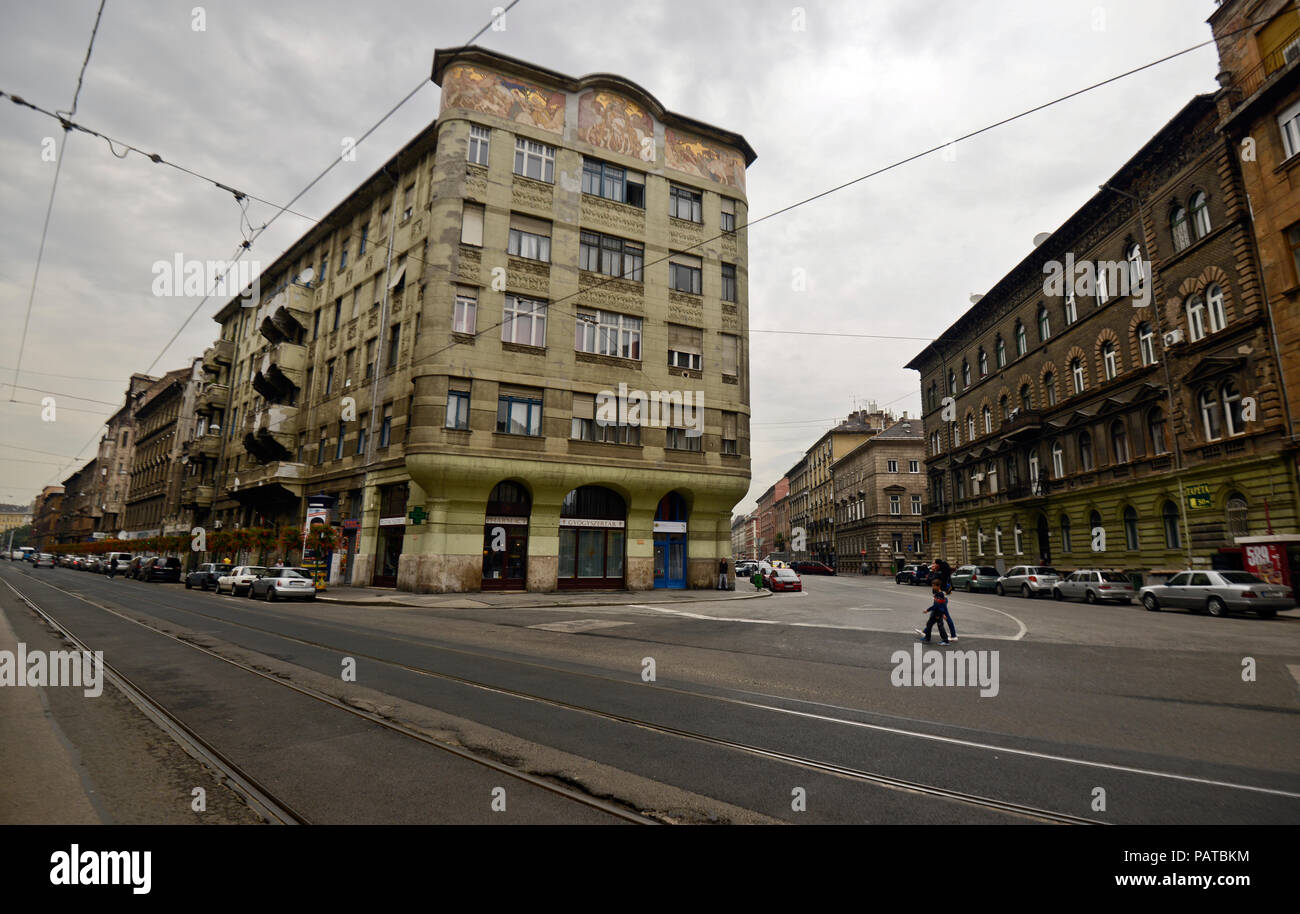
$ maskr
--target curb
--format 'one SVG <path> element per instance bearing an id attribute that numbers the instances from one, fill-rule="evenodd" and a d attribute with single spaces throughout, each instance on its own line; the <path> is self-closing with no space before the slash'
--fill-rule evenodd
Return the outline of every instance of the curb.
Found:
<path id="1" fill-rule="evenodd" d="M 702 599 L 697 601 L 667 600 L 641 600 L 631 603 L 625 601 L 609 602 L 549 602 L 517 603 L 505 605 L 490 605 L 472 608 L 507 609 L 526 608 L 563 608 L 612 607 L 638 605 L 672 605 L 712 601 Z M 429 605 L 406 602 L 396 598 L 354 599 L 317 594 L 316 602 L 338 605 L 432 609 L 440 608 L 438 604 Z M 725 598 L 730 601 L 744 600 L 771 596 L 770 591 L 759 592 Z M 472 595 L 467 595 L 462 599 L 473 599 Z M 459 600 L 448 600 L 447 603 L 455 603 Z M 471 607 L 451 606 L 457 609 Z"/>

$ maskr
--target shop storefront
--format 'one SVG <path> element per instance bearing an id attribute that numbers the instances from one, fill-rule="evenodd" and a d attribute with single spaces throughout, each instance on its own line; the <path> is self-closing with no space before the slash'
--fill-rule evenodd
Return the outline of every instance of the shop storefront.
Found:
<path id="1" fill-rule="evenodd" d="M 611 490 L 597 486 L 585 486 L 573 490 L 564 498 L 559 523 L 559 551 L 557 587 L 561 589 L 616 589 L 625 587 L 626 505 L 621 496 Z"/>
<path id="2" fill-rule="evenodd" d="M 378 587 L 396 587 L 399 564 L 404 542 L 406 518 L 406 506 L 408 495 L 408 484 L 403 484 L 380 487 L 380 516 L 372 585 Z"/>
<path id="3" fill-rule="evenodd" d="M 485 515 L 483 549 L 482 590 L 525 590 L 526 584 L 529 520 L 531 509 L 531 499 L 526 489 L 520 484 L 508 481 L 497 484 L 490 494 Z"/>
<path id="4" fill-rule="evenodd" d="M 677 492 L 670 492 L 659 502 L 654 521 L 654 588 L 686 589 L 687 544 L 687 509 L 685 501 Z"/>

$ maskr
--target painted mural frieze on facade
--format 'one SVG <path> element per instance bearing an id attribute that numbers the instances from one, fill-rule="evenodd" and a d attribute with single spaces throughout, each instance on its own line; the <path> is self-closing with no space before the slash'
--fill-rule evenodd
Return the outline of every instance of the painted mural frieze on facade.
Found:
<path id="1" fill-rule="evenodd" d="M 509 78 L 475 66 L 459 65 L 450 68 L 444 77 L 442 88 L 441 109 L 462 108 L 485 113 L 559 134 L 563 130 L 565 114 L 566 97 L 564 92 L 544 88 L 513 78 Z"/>

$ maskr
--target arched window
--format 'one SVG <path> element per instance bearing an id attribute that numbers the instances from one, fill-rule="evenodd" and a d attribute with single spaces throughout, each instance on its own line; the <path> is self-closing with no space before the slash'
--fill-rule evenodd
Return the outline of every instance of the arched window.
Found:
<path id="1" fill-rule="evenodd" d="M 1180 206 L 1176 205 L 1171 209 L 1170 225 L 1175 251 L 1182 251 L 1190 245 L 1190 235 L 1186 211 Z"/>
<path id="2" fill-rule="evenodd" d="M 1221 409 L 1217 394 L 1211 389 L 1206 388 L 1200 394 L 1198 400 L 1199 407 L 1203 425 L 1203 429 L 1207 441 L 1218 440 L 1221 436 Z"/>
<path id="3" fill-rule="evenodd" d="M 998 368 L 1003 368 L 1006 364 L 1006 349 L 1004 340 L 999 336 L 996 341 L 995 349 L 996 357 L 996 363 Z"/>
<path id="4" fill-rule="evenodd" d="M 1124 508 L 1123 519 L 1126 541 L 1126 546 L 1129 551 L 1137 551 L 1139 548 L 1138 525 L 1138 518 L 1136 510 L 1131 506 Z"/>
<path id="5" fill-rule="evenodd" d="M 1062 479 L 1065 473 L 1063 453 L 1063 449 L 1059 441 L 1053 441 L 1051 447 L 1052 471 L 1052 475 L 1054 479 Z"/>
<path id="6" fill-rule="evenodd" d="M 1166 421 L 1162 409 L 1157 407 L 1148 412 L 1147 423 L 1150 436 L 1153 454 L 1162 454 L 1167 453 L 1166 434 L 1165 435 Z"/>
<path id="7" fill-rule="evenodd" d="M 989 434 L 993 431 L 992 416 L 992 410 L 986 405 L 982 407 L 982 413 L 984 429 L 985 434 Z"/>
<path id="8" fill-rule="evenodd" d="M 1043 381 L 1046 392 L 1047 405 L 1050 407 L 1056 405 L 1057 399 L 1055 379 L 1053 372 L 1048 372 L 1044 377 Z"/>
<path id="9" fill-rule="evenodd" d="M 962 370 L 963 386 L 967 388 L 971 385 L 971 374 L 969 364 L 964 359 L 962 366 Z"/>
<path id="10" fill-rule="evenodd" d="M 1095 264 L 1096 272 L 1097 307 L 1101 307 L 1108 302 L 1111 296 L 1111 291 L 1109 288 L 1109 274 L 1104 263 L 1099 261 Z"/>
<path id="11" fill-rule="evenodd" d="M 1000 408 L 1000 412 L 1002 421 L 1007 421 L 1009 418 L 1009 403 L 1007 395 L 1002 395 L 999 402 Z"/>
<path id="12" fill-rule="evenodd" d="M 1181 547 L 1181 538 L 1179 524 L 1179 515 L 1177 506 L 1171 501 L 1166 501 L 1162 511 L 1162 515 L 1166 547 L 1170 549 L 1177 549 Z"/>
<path id="13" fill-rule="evenodd" d="M 1127 440 L 1127 433 L 1124 422 L 1117 419 L 1110 427 L 1111 448 L 1115 463 L 1120 464 L 1128 462 L 1130 458 Z"/>
<path id="14" fill-rule="evenodd" d="M 998 491 L 998 471 L 996 461 L 990 460 L 986 466 L 986 475 L 989 494 L 996 494 Z"/>
<path id="15" fill-rule="evenodd" d="M 1102 356 L 1104 372 L 1106 380 L 1114 380 L 1118 374 L 1117 357 L 1115 347 L 1113 343 L 1108 341 L 1102 346 Z"/>
<path id="16" fill-rule="evenodd" d="M 948 392 L 950 396 L 955 396 L 957 391 L 956 376 L 954 372 L 951 369 L 948 374 Z"/>
<path id="17" fill-rule="evenodd" d="M 1129 248 L 1127 254 L 1129 269 L 1129 296 L 1134 297 L 1140 297 L 1145 280 L 1145 274 L 1140 245 L 1134 242 Z"/>
<path id="18" fill-rule="evenodd" d="M 1013 453 L 1006 456 L 1006 481 L 1008 488 L 1012 488 L 1018 485 L 1018 464 L 1016 455 Z"/>
<path id="19" fill-rule="evenodd" d="M 1092 510 L 1089 515 L 1089 540 L 1096 535 L 1096 531 L 1100 529 L 1104 531 L 1104 527 L 1100 513 L 1096 510 Z"/>
<path id="20" fill-rule="evenodd" d="M 1143 322 L 1137 327 L 1137 333 L 1141 362 L 1143 366 L 1155 364 L 1154 341 L 1154 332 L 1150 324 Z"/>
<path id="21" fill-rule="evenodd" d="M 1209 286 L 1206 291 L 1207 316 L 1209 333 L 1219 332 L 1225 328 L 1227 322 L 1222 288 L 1216 283 Z"/>
<path id="22" fill-rule="evenodd" d="M 976 425 L 974 415 L 971 413 L 967 413 L 966 418 L 966 426 L 967 440 L 973 440 L 976 436 Z"/>
<path id="23" fill-rule="evenodd" d="M 1068 553 L 1072 551 L 1071 524 L 1069 517 L 1063 513 L 1060 518 L 1060 524 L 1062 544 L 1062 551 Z"/>
<path id="24" fill-rule="evenodd" d="M 1190 340 L 1194 342 L 1200 340 L 1206 335 L 1205 322 L 1205 301 L 1200 295 L 1194 295 L 1189 299 L 1186 307 Z"/>
<path id="25" fill-rule="evenodd" d="M 1084 372 L 1081 359 L 1077 358 L 1070 361 L 1070 367 L 1074 394 L 1081 394 L 1084 390 Z"/>
<path id="26" fill-rule="evenodd" d="M 1093 448 L 1090 434 L 1086 431 L 1081 431 L 1078 436 L 1078 443 L 1080 462 L 1080 466 L 1083 471 L 1090 471 L 1094 469 Z"/>
<path id="27" fill-rule="evenodd" d="M 929 389 L 929 407 L 932 411 L 937 408 L 937 386 L 933 381 Z"/>
<path id="28" fill-rule="evenodd" d="M 1030 385 L 1026 383 L 1022 385 L 1019 392 L 1021 408 L 1027 411 L 1032 409 L 1032 403 Z"/>
<path id="29" fill-rule="evenodd" d="M 978 363 L 980 376 L 983 377 L 987 376 L 988 372 L 988 360 L 986 352 L 981 348 L 978 355 Z"/>
<path id="30" fill-rule="evenodd" d="M 1073 324 L 1077 319 L 1077 309 L 1074 289 L 1073 286 L 1073 277 L 1066 280 L 1066 287 L 1063 306 L 1065 322 L 1067 326 Z"/>
<path id="31" fill-rule="evenodd" d="M 1220 390 L 1223 406 L 1227 435 L 1232 436 L 1242 434 L 1245 430 L 1245 422 L 1242 407 L 1242 396 L 1240 392 L 1232 381 L 1227 381 L 1222 386 Z"/>
<path id="32" fill-rule="evenodd" d="M 1229 537 L 1233 538 L 1249 535 L 1248 512 L 1248 507 L 1244 496 L 1239 491 L 1232 491 L 1226 501 L 1226 518 Z"/>
<path id="33" fill-rule="evenodd" d="M 1189 202 L 1192 223 L 1198 240 L 1208 235 L 1211 229 L 1207 198 L 1204 192 L 1199 191 L 1194 194 Z"/>
<path id="34" fill-rule="evenodd" d="M 1037 320 L 1040 342 L 1046 342 L 1050 337 L 1051 333 L 1049 316 L 1045 306 L 1040 305 L 1038 311 Z"/>
<path id="35" fill-rule="evenodd" d="M 1025 355 L 1027 351 L 1027 335 L 1023 323 L 1018 320 L 1016 324 L 1015 333 L 1017 353 L 1018 358 Z"/>
<path id="36" fill-rule="evenodd" d="M 980 495 L 980 475 L 976 466 L 972 466 L 969 470 L 970 492 L 972 497 Z"/>

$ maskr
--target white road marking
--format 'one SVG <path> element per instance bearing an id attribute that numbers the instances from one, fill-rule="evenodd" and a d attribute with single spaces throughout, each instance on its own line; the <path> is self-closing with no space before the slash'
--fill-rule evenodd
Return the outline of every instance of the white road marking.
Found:
<path id="1" fill-rule="evenodd" d="M 634 624 L 626 621 L 618 621 L 587 619 L 547 623 L 529 626 L 529 628 L 568 633 L 578 633 L 593 630 Z"/>
<path id="2" fill-rule="evenodd" d="M 803 622 L 795 622 L 778 619 L 761 619 L 737 617 L 714 616 L 642 604 L 625 604 L 626 608 L 641 609 L 706 621 L 718 621 L 751 624 L 781 625 L 792 627 L 804 627 L 839 630 L 880 632 L 889 633 L 888 629 L 865 629 L 854 626 L 838 624 Z M 1022 623 L 1020 633 L 1014 636 L 988 634 L 966 635 L 967 640 L 997 640 L 1018 641 L 1023 635 L 1025 630 Z"/>

